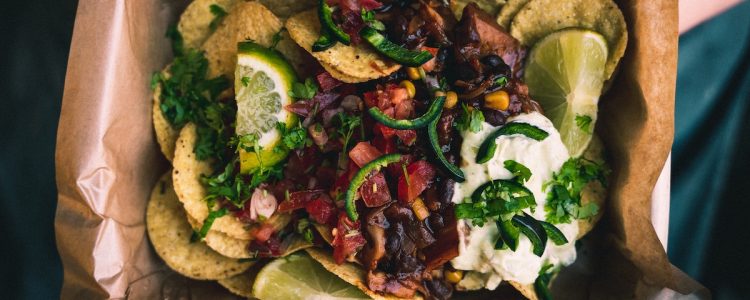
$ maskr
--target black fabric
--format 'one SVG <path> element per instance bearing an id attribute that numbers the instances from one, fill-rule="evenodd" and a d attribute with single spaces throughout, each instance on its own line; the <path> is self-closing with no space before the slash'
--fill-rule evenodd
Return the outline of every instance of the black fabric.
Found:
<path id="1" fill-rule="evenodd" d="M 54 148 L 67 61 L 76 6 L 76 1 L 55 0 L 51 1 L 4 1 L 0 13 L 0 103 L 0 239 L 0 299 L 58 299 L 62 280 L 62 267 L 56 250 L 53 225 L 56 202 L 54 163 Z"/>
<path id="2" fill-rule="evenodd" d="M 750 3 L 746 2 L 683 35 L 680 39 L 678 76 L 675 115 L 675 142 L 673 146 L 673 167 L 668 252 L 672 262 L 708 287 L 717 299 L 741 299 L 750 294 L 750 286 L 746 281 L 750 258 L 747 253 L 750 248 L 750 175 L 750 89 Z"/>

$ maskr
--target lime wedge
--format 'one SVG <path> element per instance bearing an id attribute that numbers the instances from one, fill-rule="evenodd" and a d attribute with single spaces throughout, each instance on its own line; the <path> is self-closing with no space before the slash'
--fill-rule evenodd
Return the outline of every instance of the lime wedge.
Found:
<path id="1" fill-rule="evenodd" d="M 296 253 L 286 257 L 276 259 L 264 267 L 257 276 L 253 288 L 253 295 L 262 300 L 270 300 L 281 299 L 285 300 L 306 299 L 371 299 L 354 286 L 347 283 L 325 269 L 308 255 L 303 253 Z"/>
<path id="2" fill-rule="evenodd" d="M 251 42 L 243 42 L 238 44 L 237 66 L 235 72 L 235 95 L 237 104 L 236 133 L 239 136 L 254 134 L 258 137 L 259 153 L 240 151 L 241 173 L 249 173 L 255 171 L 262 165 L 267 167 L 275 164 L 287 157 L 287 152 L 274 149 L 280 140 L 280 133 L 276 127 L 279 122 L 286 124 L 287 129 L 297 123 L 297 117 L 283 108 L 295 100 L 287 94 L 296 80 L 296 76 L 292 67 L 279 52 Z"/>
<path id="3" fill-rule="evenodd" d="M 581 155 L 591 140 L 595 123 L 597 118 L 598 102 L 605 77 L 605 66 L 608 54 L 607 44 L 602 35 L 592 31 L 576 29 L 569 29 L 550 34 L 534 45 L 528 58 L 524 80 L 528 84 L 530 95 L 541 104 L 546 114 L 560 133 L 561 137 L 571 156 L 576 157 Z"/>

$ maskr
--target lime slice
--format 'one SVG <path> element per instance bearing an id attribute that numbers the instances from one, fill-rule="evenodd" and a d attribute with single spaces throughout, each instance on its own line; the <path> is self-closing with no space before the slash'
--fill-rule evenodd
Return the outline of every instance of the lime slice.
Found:
<path id="1" fill-rule="evenodd" d="M 262 300 L 270 300 L 281 299 L 285 300 L 306 299 L 371 299 L 354 286 L 347 283 L 325 269 L 308 255 L 303 253 L 296 253 L 283 258 L 279 258 L 266 265 L 257 276 L 253 288 L 253 295 Z"/>
<path id="2" fill-rule="evenodd" d="M 581 155 L 591 140 L 597 116 L 597 106 L 605 75 L 605 66 L 608 54 L 607 44 L 602 35 L 592 31 L 576 29 L 569 29 L 550 34 L 534 45 L 529 56 L 524 79 L 528 85 L 531 96 L 541 104 L 546 114 L 560 133 L 561 137 L 571 156 L 576 157 Z"/>
<path id="3" fill-rule="evenodd" d="M 286 157 L 287 152 L 274 149 L 280 140 L 280 133 L 276 127 L 279 122 L 286 124 L 287 129 L 297 123 L 297 117 L 283 108 L 295 100 L 287 94 L 296 80 L 296 76 L 292 67 L 279 52 L 251 42 L 243 42 L 238 44 L 238 51 L 237 66 L 235 72 L 235 92 L 237 105 L 236 128 L 236 134 L 240 136 L 255 134 L 258 138 L 258 145 L 262 148 L 259 153 L 240 151 L 241 172 L 246 173 L 252 172 L 262 165 L 267 167 L 277 163 Z"/>

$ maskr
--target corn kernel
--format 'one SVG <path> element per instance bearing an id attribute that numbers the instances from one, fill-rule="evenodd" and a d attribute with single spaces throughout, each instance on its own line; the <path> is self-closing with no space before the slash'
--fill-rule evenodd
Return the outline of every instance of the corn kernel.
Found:
<path id="1" fill-rule="evenodd" d="M 444 104 L 444 108 L 449 109 L 451 109 L 456 106 L 458 99 L 458 98 L 457 94 L 453 91 L 448 91 L 446 94 L 446 100 Z"/>
<path id="2" fill-rule="evenodd" d="M 407 76 L 412 80 L 417 80 L 421 79 L 420 73 L 418 69 L 414 67 L 408 67 L 406 70 Z"/>
<path id="3" fill-rule="evenodd" d="M 506 91 L 501 90 L 497 91 L 485 95 L 485 106 L 492 109 L 499 110 L 507 110 L 509 105 L 509 100 L 510 102 L 509 96 Z"/>
<path id="4" fill-rule="evenodd" d="M 450 270 L 445 270 L 444 273 L 446 280 L 452 283 L 457 283 L 461 280 L 463 276 L 463 272 L 460 270 L 448 271 Z"/>
<path id="5" fill-rule="evenodd" d="M 412 203 L 412 209 L 416 217 L 421 221 L 425 219 L 430 215 L 429 211 L 420 197 L 417 197 Z"/>
<path id="6" fill-rule="evenodd" d="M 414 84 L 410 81 L 406 80 L 402 80 L 404 81 L 400 82 L 400 86 L 406 89 L 409 98 L 412 99 L 415 97 L 416 91 Z"/>

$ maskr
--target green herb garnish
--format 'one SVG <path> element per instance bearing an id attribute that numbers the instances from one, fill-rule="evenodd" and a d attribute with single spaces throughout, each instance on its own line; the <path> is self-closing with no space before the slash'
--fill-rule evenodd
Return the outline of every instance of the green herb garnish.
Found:
<path id="1" fill-rule="evenodd" d="M 461 106 L 462 110 L 458 120 L 456 124 L 458 129 L 462 131 L 468 130 L 473 133 L 479 132 L 482 128 L 482 124 L 485 119 L 481 110 L 475 108 L 470 110 L 466 104 L 462 103 Z"/>
<path id="2" fill-rule="evenodd" d="M 303 83 L 297 82 L 293 83 L 292 90 L 288 93 L 290 97 L 301 99 L 311 99 L 317 94 L 318 86 L 312 78 L 307 78 Z"/>
<path id="3" fill-rule="evenodd" d="M 591 129 L 590 127 L 593 121 L 591 117 L 587 115 L 576 115 L 575 119 L 576 125 L 583 132 L 591 134 Z"/>
<path id="4" fill-rule="evenodd" d="M 504 167 L 514 175 L 514 179 L 519 183 L 522 184 L 529 180 L 532 174 L 530 170 L 525 166 L 513 160 L 505 160 L 504 163 Z"/>
<path id="5" fill-rule="evenodd" d="M 602 184 L 606 186 L 606 175 L 608 172 L 604 166 L 583 158 L 571 158 L 566 161 L 558 172 L 554 173 L 552 181 L 545 183 L 543 189 L 549 188 L 545 210 L 547 214 L 547 221 L 554 224 L 565 223 L 569 223 L 576 219 L 582 219 L 592 217 L 598 213 L 598 207 L 595 203 L 591 203 L 581 206 L 581 193 L 584 187 L 590 182 L 597 180 Z"/>
<path id="6" fill-rule="evenodd" d="M 216 30 L 218 26 L 222 21 L 228 14 L 222 7 L 216 4 L 211 4 L 209 7 L 211 13 L 214 17 L 210 23 L 209 26 L 210 31 L 212 32 Z"/>

